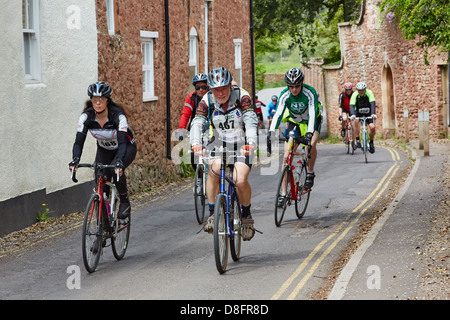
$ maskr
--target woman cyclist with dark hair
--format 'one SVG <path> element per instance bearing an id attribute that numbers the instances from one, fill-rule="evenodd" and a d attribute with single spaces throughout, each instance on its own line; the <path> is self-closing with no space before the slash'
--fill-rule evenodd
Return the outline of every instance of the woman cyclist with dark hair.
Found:
<path id="1" fill-rule="evenodd" d="M 73 160 L 69 164 L 70 169 L 76 170 L 81 157 L 83 148 L 88 130 L 97 141 L 97 150 L 95 162 L 105 164 L 115 164 L 120 176 L 119 181 L 115 181 L 116 186 L 120 196 L 120 204 L 118 218 L 123 219 L 127 218 L 131 212 L 131 208 L 127 193 L 127 185 L 125 172 L 125 168 L 131 164 L 135 157 L 137 152 L 137 148 L 132 131 L 128 124 L 126 114 L 123 108 L 111 100 L 112 89 L 106 82 L 97 82 L 92 84 L 88 88 L 88 95 L 91 99 L 86 101 L 84 109 L 79 119 L 77 132 L 73 148 Z M 112 170 L 106 173 L 108 179 L 114 178 Z M 108 194 L 109 189 L 104 191 Z M 105 186 L 106 189 L 110 187 Z"/>

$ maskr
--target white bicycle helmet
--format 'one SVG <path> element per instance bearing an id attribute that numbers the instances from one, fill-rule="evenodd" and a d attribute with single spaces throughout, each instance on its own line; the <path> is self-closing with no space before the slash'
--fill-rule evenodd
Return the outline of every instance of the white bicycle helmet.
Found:
<path id="1" fill-rule="evenodd" d="M 357 91 L 358 90 L 362 90 L 366 89 L 367 86 L 365 82 L 358 82 L 356 86 Z"/>
<path id="2" fill-rule="evenodd" d="M 220 67 L 214 69 L 209 72 L 208 77 L 208 81 L 207 83 L 210 88 L 215 88 L 225 86 L 231 83 L 232 79 L 231 73 L 225 68 L 224 67 Z"/>

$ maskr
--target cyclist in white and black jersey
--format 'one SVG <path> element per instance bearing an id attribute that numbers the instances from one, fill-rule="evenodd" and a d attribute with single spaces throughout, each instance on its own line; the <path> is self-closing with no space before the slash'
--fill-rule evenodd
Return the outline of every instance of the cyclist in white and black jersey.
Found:
<path id="1" fill-rule="evenodd" d="M 229 71 L 224 67 L 213 69 L 208 75 L 208 85 L 212 90 L 204 96 L 198 107 L 196 115 L 191 124 L 190 139 L 193 151 L 199 156 L 203 151 L 202 128 L 213 126 L 214 144 L 220 147 L 224 141 L 228 148 L 234 148 L 242 154 L 246 159 L 235 159 L 234 166 L 234 174 L 239 200 L 242 206 L 242 220 L 244 225 L 243 240 L 249 240 L 254 236 L 253 219 L 250 212 L 251 202 L 251 189 L 248 178 L 251 168 L 250 154 L 257 142 L 257 131 L 258 119 L 248 92 L 232 84 L 232 77 Z M 210 163 L 211 170 L 207 182 L 207 192 L 210 211 L 210 215 L 204 227 L 204 231 L 210 231 L 213 226 L 215 197 L 219 192 L 219 178 L 211 173 L 212 171 L 220 172 L 220 160 L 216 160 Z"/>
<path id="2" fill-rule="evenodd" d="M 135 157 L 137 152 L 137 148 L 132 131 L 127 122 L 127 118 L 124 109 L 111 100 L 112 89 L 106 82 L 97 82 L 92 84 L 88 88 L 88 93 L 90 100 L 86 101 L 85 107 L 79 119 L 76 137 L 73 147 L 73 160 L 69 164 L 70 169 L 76 170 L 81 157 L 83 148 L 88 131 L 97 141 L 97 150 L 95 162 L 105 164 L 114 164 L 119 171 L 120 179 L 115 183 L 120 196 L 120 202 L 118 218 L 123 219 L 127 218 L 131 211 L 130 203 L 127 194 L 127 186 L 125 172 L 125 168 L 131 164 Z M 115 178 L 112 172 L 106 172 L 108 179 Z M 105 185 L 105 191 L 108 195 L 109 187 Z"/>

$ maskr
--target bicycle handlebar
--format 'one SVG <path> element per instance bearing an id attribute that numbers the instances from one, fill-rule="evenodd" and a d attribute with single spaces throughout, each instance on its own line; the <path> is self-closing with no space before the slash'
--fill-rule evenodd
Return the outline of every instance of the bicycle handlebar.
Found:
<path id="1" fill-rule="evenodd" d="M 367 117 L 356 117 L 353 119 L 360 120 L 375 119 L 371 116 Z"/>
<path id="2" fill-rule="evenodd" d="M 85 163 L 81 163 L 75 166 L 78 167 L 84 167 L 98 169 L 111 169 L 118 168 L 114 165 L 107 165 L 99 163 L 95 163 L 89 164 Z M 76 172 L 74 169 L 74 167 L 71 167 L 71 178 L 73 182 L 77 183 L 78 181 L 76 178 Z M 117 180 L 118 182 L 120 177 L 119 173 L 119 170 L 117 170 L 116 175 Z"/>
<path id="3" fill-rule="evenodd" d="M 309 160 L 311 157 L 310 151 L 311 147 L 311 140 L 309 140 L 307 144 L 303 143 L 304 142 L 302 138 L 305 136 L 296 137 L 294 132 L 293 130 L 289 132 L 288 136 L 293 138 L 295 142 L 299 144 L 300 143 L 306 145 L 308 148 L 308 152 L 307 154 Z"/>

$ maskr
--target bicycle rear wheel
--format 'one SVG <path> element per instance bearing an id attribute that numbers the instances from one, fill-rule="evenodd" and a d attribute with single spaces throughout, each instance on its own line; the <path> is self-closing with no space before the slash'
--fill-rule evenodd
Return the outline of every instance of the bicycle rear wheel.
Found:
<path id="1" fill-rule="evenodd" d="M 307 191 L 304 187 L 304 186 L 306 182 L 306 164 L 303 164 L 300 173 L 299 180 L 299 184 L 297 198 L 295 206 L 296 214 L 299 219 L 301 219 L 304 215 L 309 202 L 310 192 L 311 191 L 309 191 L 305 193 L 303 192 Z"/>
<path id="2" fill-rule="evenodd" d="M 83 260 L 86 270 L 90 273 L 94 272 L 98 264 L 101 253 L 102 247 L 102 224 L 99 218 L 99 198 L 97 194 L 93 194 L 90 199 L 88 203 L 85 211 L 83 224 L 82 243 L 82 248 Z"/>
<path id="3" fill-rule="evenodd" d="M 291 179 L 292 172 L 289 166 L 286 165 L 283 170 L 278 185 L 275 202 L 275 212 L 274 217 L 276 226 L 279 227 L 283 219 L 287 206 L 289 206 L 291 202 Z M 287 181 L 286 186 L 286 193 L 284 197 L 284 200 L 280 205 L 278 201 L 282 195 L 283 185 L 283 181 Z"/>
<path id="4" fill-rule="evenodd" d="M 228 239 L 226 217 L 226 199 L 223 194 L 219 194 L 217 198 L 215 203 L 214 216 L 214 230 L 213 234 L 214 240 L 214 248 L 216 267 L 219 273 L 222 274 L 225 272 L 227 266 L 228 252 Z"/>
<path id="5" fill-rule="evenodd" d="M 239 203 L 234 195 L 233 197 L 232 204 L 233 211 L 230 217 L 232 221 L 233 230 L 232 228 L 233 235 L 230 239 L 230 253 L 233 261 L 237 261 L 240 257 L 242 237 L 241 221 L 239 211 Z"/>
<path id="6" fill-rule="evenodd" d="M 118 199 L 116 202 L 114 215 L 115 219 L 113 222 L 112 230 L 112 234 L 111 241 L 113 254 L 116 259 L 119 260 L 123 259 L 127 249 L 129 241 L 130 229 L 131 213 L 126 220 L 125 218 L 123 221 L 119 220 L 116 226 L 117 215 L 119 210 L 120 202 Z"/>
<path id="7" fill-rule="evenodd" d="M 206 197 L 204 193 L 205 188 L 203 184 L 206 182 L 203 179 L 204 173 L 204 169 L 205 169 L 203 165 L 199 164 L 196 169 L 194 180 L 194 198 L 196 217 L 199 224 L 201 224 L 204 222 L 204 218 L 206 203 Z"/>

